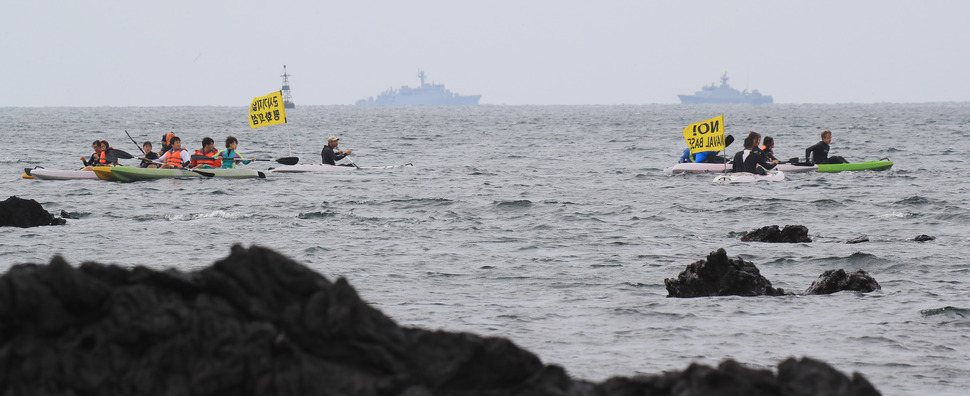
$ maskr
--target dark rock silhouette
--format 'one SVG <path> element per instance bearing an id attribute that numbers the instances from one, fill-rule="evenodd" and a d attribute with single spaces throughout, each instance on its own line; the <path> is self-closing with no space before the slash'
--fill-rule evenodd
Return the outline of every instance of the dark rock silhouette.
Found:
<path id="1" fill-rule="evenodd" d="M 881 287 L 876 280 L 863 270 L 858 270 L 854 273 L 848 274 L 842 269 L 825 271 L 805 292 L 805 294 L 829 294 L 847 290 L 852 291 L 869 292 L 881 289 Z"/>
<path id="2" fill-rule="evenodd" d="M 47 211 L 36 201 L 32 199 L 23 199 L 16 196 L 11 196 L 0 203 L 0 226 L 11 226 L 24 228 L 49 225 L 62 225 L 66 223 L 66 220 L 54 217 L 51 213 Z"/>
<path id="3" fill-rule="evenodd" d="M 750 262 L 746 262 L 739 258 L 733 260 L 729 259 L 725 250 L 722 248 L 709 254 L 706 260 L 700 260 L 691 264 L 674 279 L 670 278 L 663 280 L 670 297 L 695 297 L 736 295 L 741 296 L 754 296 L 765 295 L 774 296 L 786 294 L 782 288 L 773 288 L 770 281 L 761 275 L 756 266 Z"/>
<path id="4" fill-rule="evenodd" d="M 865 242 L 869 242 L 869 239 L 867 235 L 862 235 L 847 241 L 846 240 L 846 244 L 852 244 Z"/>
<path id="5" fill-rule="evenodd" d="M 539 358 L 505 339 L 402 327 L 362 300 L 343 277 L 333 282 L 303 266 L 266 248 L 236 246 L 228 257 L 196 272 L 157 271 L 141 267 L 130 268 L 86 262 L 76 269 L 57 256 L 48 265 L 18 264 L 0 277 L 0 394 L 5 395 L 456 395 L 706 395 L 729 394 L 760 395 L 879 395 L 859 373 L 850 378 L 823 363 L 807 359 L 782 361 L 776 375 L 766 370 L 750 369 L 728 359 L 716 368 L 693 364 L 684 371 L 629 378 L 614 378 L 598 384 L 571 379 L 561 367 L 543 364 Z M 710 261 L 727 260 L 722 248 Z"/>
<path id="6" fill-rule="evenodd" d="M 770 226 L 766 226 L 742 236 L 741 241 L 748 242 L 794 243 L 812 242 L 812 240 L 808 235 L 808 231 L 807 227 L 800 225 L 787 225 L 781 230 L 776 224 Z"/>
<path id="7" fill-rule="evenodd" d="M 922 242 L 935 240 L 935 237 L 926 235 L 925 234 L 921 234 L 914 238 L 913 240 L 918 242 Z"/>
<path id="8" fill-rule="evenodd" d="M 60 214 L 60 217 L 63 219 L 78 219 L 80 218 L 64 210 L 62 210 Z"/>

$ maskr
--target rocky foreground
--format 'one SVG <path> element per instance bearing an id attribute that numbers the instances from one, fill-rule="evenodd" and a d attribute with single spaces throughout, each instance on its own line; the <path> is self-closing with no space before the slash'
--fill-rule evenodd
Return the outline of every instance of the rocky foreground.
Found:
<path id="1" fill-rule="evenodd" d="M 54 217 L 50 212 L 45 210 L 40 203 L 32 199 L 23 199 L 16 196 L 11 196 L 5 200 L 0 202 L 0 227 L 5 226 L 10 226 L 24 228 L 52 225 L 65 225 L 66 219 Z"/>
<path id="2" fill-rule="evenodd" d="M 596 383 L 570 378 L 561 367 L 543 364 L 539 358 L 506 339 L 403 327 L 363 301 L 343 277 L 334 282 L 269 249 L 236 245 L 229 256 L 207 268 L 190 273 L 123 267 L 86 262 L 74 268 L 58 256 L 46 265 L 18 264 L 0 277 L 0 394 L 5 395 L 602 395 L 876 395 L 880 394 L 860 373 L 848 377 L 824 363 L 806 358 L 781 361 L 776 372 L 748 368 L 728 359 L 716 367 L 692 364 L 684 370 L 629 378 L 619 377 Z"/>

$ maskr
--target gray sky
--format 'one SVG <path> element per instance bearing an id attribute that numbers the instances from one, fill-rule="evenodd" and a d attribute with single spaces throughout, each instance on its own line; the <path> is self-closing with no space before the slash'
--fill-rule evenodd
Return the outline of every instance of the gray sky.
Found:
<path id="1" fill-rule="evenodd" d="M 462 94 L 482 94 L 481 104 L 625 104 L 678 103 L 677 94 L 690 94 L 727 72 L 735 89 L 756 89 L 774 97 L 776 103 L 840 103 L 970 101 L 970 1 L 555 1 L 499 0 L 477 1 L 180 1 L 98 1 L 0 0 L 0 106 L 115 106 L 248 105 L 252 98 L 280 89 L 282 66 L 287 64 L 294 101 L 299 105 L 349 104 L 393 87 L 418 85 L 417 72 L 424 69 L 430 79 Z"/>

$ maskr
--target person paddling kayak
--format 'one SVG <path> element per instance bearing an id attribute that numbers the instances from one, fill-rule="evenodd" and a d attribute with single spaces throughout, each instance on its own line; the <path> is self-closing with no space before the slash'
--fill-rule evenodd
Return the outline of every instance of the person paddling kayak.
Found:
<path id="1" fill-rule="evenodd" d="M 141 162 L 139 166 L 142 168 L 157 168 L 160 166 L 156 163 L 152 163 L 160 157 L 153 150 L 151 141 L 145 141 L 142 146 L 142 150 L 145 155 Z"/>
<path id="2" fill-rule="evenodd" d="M 181 143 L 180 138 L 176 136 L 172 136 L 169 140 L 170 147 L 168 151 L 158 158 L 158 162 L 162 163 L 161 168 L 170 169 L 174 168 L 177 169 L 183 169 L 189 164 L 190 154 L 186 149 L 181 147 Z"/>
<path id="3" fill-rule="evenodd" d="M 684 149 L 684 153 L 677 163 L 725 163 L 729 162 L 726 158 L 717 155 L 718 151 L 707 151 L 694 154 L 690 154 L 690 148 Z M 728 135 L 725 139 L 725 148 L 731 145 L 734 140 L 733 135 Z"/>
<path id="4" fill-rule="evenodd" d="M 92 148 L 94 152 L 89 159 L 85 159 L 85 157 L 80 157 L 85 166 L 85 167 L 80 170 L 93 170 L 93 166 L 97 164 L 100 158 L 102 150 L 101 141 L 96 139 L 92 144 Z"/>
<path id="5" fill-rule="evenodd" d="M 755 149 L 759 147 L 761 138 L 759 133 L 751 131 L 744 141 L 744 150 L 735 154 L 733 165 L 733 172 L 745 172 L 763 175 L 767 174 L 766 170 L 772 169 L 780 161 L 766 161 L 764 158 L 760 149 Z"/>
<path id="6" fill-rule="evenodd" d="M 214 140 L 209 137 L 205 137 L 202 141 L 203 146 L 201 150 L 196 150 L 190 161 L 190 167 L 197 168 L 221 168 L 221 162 L 217 156 L 218 152 L 214 147 Z"/>
<path id="7" fill-rule="evenodd" d="M 842 156 L 836 156 L 828 157 L 828 155 L 832 138 L 832 133 L 829 129 L 821 132 L 821 141 L 810 147 L 805 150 L 806 160 L 815 164 L 834 164 L 849 163 Z"/>
<path id="8" fill-rule="evenodd" d="M 339 138 L 331 135 L 328 139 L 328 143 L 321 151 L 322 160 L 323 164 L 336 165 L 336 161 L 340 160 L 351 154 L 352 150 L 345 151 L 341 150 L 334 151 L 337 147 Z"/>
<path id="9" fill-rule="evenodd" d="M 253 159 L 240 161 L 243 157 L 235 151 L 238 145 L 238 140 L 232 136 L 227 136 L 225 143 L 226 149 L 219 151 L 216 156 L 221 162 L 221 168 L 235 168 L 236 162 L 241 162 L 244 164 L 249 164 Z"/>

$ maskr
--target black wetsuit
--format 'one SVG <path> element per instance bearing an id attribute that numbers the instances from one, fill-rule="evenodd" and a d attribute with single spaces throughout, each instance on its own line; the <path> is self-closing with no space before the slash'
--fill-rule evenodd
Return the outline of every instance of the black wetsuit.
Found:
<path id="1" fill-rule="evenodd" d="M 742 169 L 743 172 L 758 174 L 766 174 L 765 170 L 769 170 L 775 167 L 775 164 L 771 162 L 767 162 L 763 156 L 761 151 L 755 151 L 753 150 L 744 161 Z"/>
<path id="2" fill-rule="evenodd" d="M 743 166 L 744 158 L 743 154 L 744 152 L 743 150 L 736 153 L 732 162 L 732 172 L 743 172 Z"/>
<path id="3" fill-rule="evenodd" d="M 773 161 L 778 159 L 774 156 L 773 151 L 771 148 L 765 147 L 761 152 L 765 160 L 769 161 Z"/>
<path id="4" fill-rule="evenodd" d="M 147 158 L 150 160 L 155 160 L 159 158 L 158 154 L 157 154 L 153 152 L 150 152 L 145 155 L 145 158 Z M 139 166 L 142 168 L 147 168 L 148 165 L 153 163 L 150 161 L 142 160 Z"/>
<path id="5" fill-rule="evenodd" d="M 326 144 L 322 150 L 321 155 L 323 164 L 336 165 L 336 162 L 342 159 L 347 155 L 343 154 L 339 154 L 335 153 L 333 148 Z"/>
<path id="6" fill-rule="evenodd" d="M 823 141 L 821 141 L 806 149 L 805 153 L 807 161 L 817 164 L 832 164 L 845 163 L 849 162 L 840 156 L 834 156 L 830 158 L 828 156 L 830 145 Z"/>

